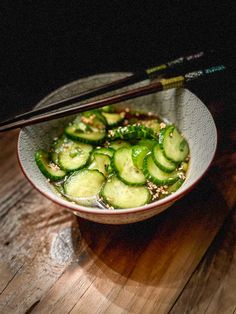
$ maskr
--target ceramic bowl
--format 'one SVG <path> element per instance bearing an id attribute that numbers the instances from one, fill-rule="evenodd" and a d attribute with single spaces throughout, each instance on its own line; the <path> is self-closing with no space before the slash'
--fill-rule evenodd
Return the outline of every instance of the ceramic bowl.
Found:
<path id="1" fill-rule="evenodd" d="M 206 106 L 192 93 L 186 89 L 172 89 L 165 91 L 137 98 L 118 105 L 153 113 L 176 124 L 189 143 L 191 160 L 186 180 L 179 190 L 173 194 L 165 198 L 141 207 L 126 209 L 112 210 L 87 207 L 77 205 L 63 199 L 55 193 L 52 187 L 39 170 L 34 160 L 35 151 L 40 148 L 47 149 L 52 142 L 52 138 L 58 135 L 68 121 L 74 117 L 68 117 L 23 128 L 19 134 L 18 149 L 18 156 L 21 167 L 25 175 L 35 188 L 45 196 L 51 200 L 64 207 L 75 214 L 86 219 L 100 223 L 117 224 L 133 223 L 144 220 L 158 214 L 166 209 L 191 190 L 202 177 L 209 167 L 211 163 L 215 153 L 217 142 L 217 134 L 214 121 Z M 81 92 L 123 77 L 129 73 L 111 73 L 107 74 L 98 75 L 76 81 L 60 88 L 42 100 L 37 106 L 42 107 L 54 101 L 77 94 Z M 135 85 L 139 86 L 149 83 L 146 81 Z"/>

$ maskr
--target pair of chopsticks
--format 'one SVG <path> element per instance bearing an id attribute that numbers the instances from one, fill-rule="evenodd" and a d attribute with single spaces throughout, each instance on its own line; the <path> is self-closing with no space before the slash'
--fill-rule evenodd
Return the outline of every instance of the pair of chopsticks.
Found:
<path id="1" fill-rule="evenodd" d="M 175 88 L 186 86 L 188 82 L 202 78 L 224 71 L 226 66 L 220 65 L 182 74 L 189 64 L 191 64 L 208 55 L 203 52 L 200 52 L 196 54 L 179 58 L 161 65 L 150 68 L 127 77 L 85 92 L 81 94 L 53 103 L 46 107 L 27 112 L 17 116 L 12 119 L 0 123 L 0 132 L 2 132 L 16 128 L 22 127 L 70 115 L 116 103 L 164 90 L 166 89 Z M 76 106 L 67 108 L 70 105 L 89 98 L 103 94 L 107 92 L 114 91 L 120 88 L 148 79 L 157 78 L 164 74 L 166 78 L 162 78 L 158 81 L 150 84 L 98 100 L 89 102 L 84 104 L 77 104 Z M 54 110 L 62 108 L 59 112 Z"/>

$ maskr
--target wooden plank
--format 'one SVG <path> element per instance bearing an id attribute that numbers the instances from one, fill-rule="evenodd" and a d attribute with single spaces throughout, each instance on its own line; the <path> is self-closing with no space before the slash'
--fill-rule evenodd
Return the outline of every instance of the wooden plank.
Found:
<path id="1" fill-rule="evenodd" d="M 8 132 L 5 137 L 1 136 L 0 141 L 1 160 L 0 167 L 1 178 L 0 195 L 0 227 L 1 231 L 0 236 L 0 303 L 0 313 L 23 313 L 39 300 L 42 296 L 51 286 L 64 270 L 74 257 L 73 251 L 70 246 L 72 242 L 71 232 L 74 232 L 73 239 L 76 239 L 77 227 L 74 233 L 75 216 L 55 205 L 35 191 L 23 176 L 16 160 L 16 138 L 17 132 Z M 64 248 L 63 253 L 67 252 L 67 255 L 61 253 L 59 248 Z"/>
<path id="2" fill-rule="evenodd" d="M 171 307 L 191 275 L 219 229 L 228 211 L 226 204 L 219 193 L 216 201 L 216 192 L 208 180 L 204 180 L 192 193 L 169 210 L 159 216 L 144 222 L 125 226 L 118 226 L 100 225 L 79 219 L 79 226 L 84 248 L 77 257 L 78 262 L 69 267 L 65 272 L 36 306 L 33 312 L 40 313 L 115 313 L 137 313 L 141 312 L 150 313 L 166 313 Z M 82 255 L 82 262 L 79 261 Z"/>
<path id="3" fill-rule="evenodd" d="M 219 313 L 230 314 L 235 313 L 236 307 L 236 299 L 235 295 L 236 287 L 236 209 L 228 218 L 219 234 L 211 246 L 203 260 L 197 268 L 181 295 L 172 309 L 171 313 L 175 314 L 182 313 Z"/>
<path id="4" fill-rule="evenodd" d="M 235 295 L 236 287 L 236 229 L 236 212 L 234 210 L 225 223 L 223 228 L 199 266 L 176 303 L 173 307 L 171 313 L 226 313 L 236 313 L 236 299 Z M 234 102 L 226 105 L 217 103 L 211 105 L 211 110 L 214 114 L 218 129 L 219 144 L 216 157 L 213 166 L 209 172 L 208 177 L 222 195 L 230 208 L 234 207 L 236 203 L 236 154 L 235 150 L 236 144 L 236 134 L 235 121 L 236 115 Z"/>
<path id="5" fill-rule="evenodd" d="M 31 191 L 28 197 L 34 200 L 38 204 L 23 206 L 24 199 L 20 201 L 20 205 L 8 215 L 8 219 L 4 223 L 9 232 L 3 233 L 8 238 L 5 249 L 1 250 L 1 271 L 8 267 L 9 271 L 8 278 L 5 276 L 5 282 L 2 286 L 0 298 L 0 313 L 24 313 L 31 305 L 39 300 L 61 274 L 74 257 L 74 251 L 72 239 L 76 240 L 76 237 L 71 238 L 71 232 L 74 231 L 73 222 L 76 219 L 71 214 L 45 200 L 35 191 Z M 1 238 L 1 243 L 5 240 Z"/>

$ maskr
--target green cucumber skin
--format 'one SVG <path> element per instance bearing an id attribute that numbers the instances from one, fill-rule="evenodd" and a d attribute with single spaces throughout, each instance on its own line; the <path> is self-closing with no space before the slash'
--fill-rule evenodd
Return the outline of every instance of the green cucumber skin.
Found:
<path id="1" fill-rule="evenodd" d="M 100 192 L 99 195 L 102 200 L 108 205 L 116 209 L 120 209 L 125 207 L 120 207 L 119 205 L 109 201 L 104 193 L 105 188 L 106 186 L 106 182 L 102 187 Z M 138 206 L 143 206 L 151 202 L 152 196 L 147 187 L 143 186 L 141 187 L 146 188 L 147 194 L 147 199 L 145 203 Z M 121 180 L 116 175 L 111 175 L 110 178 L 111 179 L 115 176 L 123 183 L 126 184 L 126 183 Z M 128 186 L 132 187 L 132 186 L 127 184 L 127 187 Z M 127 208 L 129 208 L 128 206 Z M 130 208 L 132 208 L 131 206 Z"/>
<path id="2" fill-rule="evenodd" d="M 179 178 L 177 175 L 176 177 L 164 180 L 160 180 L 157 178 L 151 175 L 149 171 L 148 170 L 148 160 L 149 156 L 153 157 L 151 156 L 153 155 L 149 154 L 145 156 L 143 163 L 143 172 L 147 180 L 148 180 L 159 186 L 160 185 L 171 185 L 175 183 Z"/>
<path id="3" fill-rule="evenodd" d="M 118 139 L 125 140 L 130 140 L 148 138 L 153 139 L 157 139 L 155 134 L 154 134 L 153 130 L 142 125 L 129 125 L 127 126 L 119 127 L 110 131 L 107 136 L 108 138 L 108 140 L 114 140 Z"/>
<path id="4" fill-rule="evenodd" d="M 88 164 L 88 169 L 91 170 L 98 170 L 100 172 L 106 177 L 109 175 L 109 169 L 108 171 L 111 161 L 111 157 L 108 156 L 108 155 L 100 153 L 94 153 L 94 157 L 92 161 Z M 97 162 L 96 164 L 97 168 L 90 168 L 92 165 L 94 161 L 98 161 L 96 159 L 96 157 L 100 158 L 99 157 L 103 159 L 104 171 L 105 172 L 101 171 L 103 169 L 99 168 L 99 166 Z"/>
<path id="5" fill-rule="evenodd" d="M 184 179 L 180 179 L 180 177 L 174 184 L 168 187 L 168 191 L 170 194 L 176 192 L 183 184 L 185 180 Z"/>
<path id="6" fill-rule="evenodd" d="M 105 140 L 106 135 L 104 135 L 104 137 L 102 139 L 98 140 L 84 139 L 86 138 L 75 136 L 72 134 L 66 133 L 66 134 L 68 137 L 69 138 L 76 141 L 76 140 L 82 142 L 86 144 L 90 144 L 95 145 L 102 144 Z"/>
<path id="7" fill-rule="evenodd" d="M 124 120 L 125 118 L 125 116 L 121 116 L 121 114 L 114 113 L 102 112 L 101 114 L 103 115 L 106 120 L 108 128 L 111 128 L 119 126 Z M 107 115 L 107 114 L 114 115 L 120 115 L 120 117 L 117 121 L 112 123 L 110 122 L 109 121 Z"/>
<path id="8" fill-rule="evenodd" d="M 141 186 L 145 185 L 146 181 L 146 180 L 142 182 L 138 183 L 136 183 L 130 182 L 122 178 L 122 177 L 119 172 L 119 171 L 116 166 L 115 163 L 115 153 L 111 159 L 111 164 L 110 164 L 113 171 L 120 180 L 121 181 L 127 185 L 132 186 Z M 120 148 L 119 151 L 125 149 L 127 148 Z"/>
<path id="9" fill-rule="evenodd" d="M 104 126 L 107 127 L 108 125 L 107 121 L 103 114 L 102 114 L 101 110 L 97 109 L 94 109 L 95 113 L 95 114 L 99 120 L 103 122 Z"/>
<path id="10" fill-rule="evenodd" d="M 148 146 L 135 145 L 133 146 L 132 147 L 132 159 L 135 166 L 140 170 L 144 169 L 143 168 L 143 161 L 144 157 L 151 151 L 146 147 Z"/>
<path id="11" fill-rule="evenodd" d="M 99 109 L 102 110 L 100 111 L 107 113 L 111 113 L 115 112 L 114 106 L 113 108 L 112 105 L 107 105 Z"/>
<path id="12" fill-rule="evenodd" d="M 156 159 L 155 154 L 155 149 L 158 145 L 159 146 L 161 145 L 157 144 L 152 148 L 152 156 L 155 163 L 161 170 L 167 173 L 171 173 L 172 172 L 176 169 L 178 164 L 177 164 L 170 160 L 166 158 L 165 154 L 162 148 L 160 147 L 161 150 L 165 158 L 171 163 L 173 163 L 173 167 L 172 168 L 168 168 L 163 165 Z"/>
<path id="13" fill-rule="evenodd" d="M 158 136 L 158 135 L 160 131 L 160 122 L 156 119 L 152 119 L 150 120 L 138 121 L 139 124 L 139 121 L 141 125 L 143 125 L 148 128 L 152 129 L 155 135 Z"/>
<path id="14" fill-rule="evenodd" d="M 87 139 L 79 136 L 79 134 L 77 135 L 73 134 L 73 133 L 68 131 L 68 127 L 66 128 L 65 129 L 65 133 L 68 138 L 73 140 L 75 141 L 79 141 L 86 144 L 98 145 L 103 143 L 105 141 L 106 137 L 106 131 L 100 133 L 103 133 L 103 137 L 102 135 L 101 139 L 97 140 Z M 85 133 L 80 133 L 83 134 Z"/>
<path id="15" fill-rule="evenodd" d="M 128 148 L 132 146 L 131 145 L 129 142 L 122 140 L 117 140 L 110 142 L 110 143 L 108 147 L 109 149 L 113 149 L 114 151 L 114 152 L 120 148 L 126 148 L 124 147 Z"/>
<path id="16" fill-rule="evenodd" d="M 130 186 L 142 186 L 146 183 L 145 182 L 141 183 L 131 183 L 128 181 L 124 179 L 120 176 L 119 172 L 116 168 L 114 163 L 114 159 L 112 157 L 111 162 L 111 164 L 110 164 L 113 171 L 111 172 L 114 172 L 119 179 L 121 181 L 126 184 Z"/>
<path id="17" fill-rule="evenodd" d="M 104 125 L 104 129 L 107 125 L 107 121 L 104 116 L 103 116 L 101 111 L 98 109 L 92 109 L 94 110 L 86 111 L 82 114 L 82 116 L 87 117 L 92 116 L 90 115 L 95 115 L 98 120 Z"/>
<path id="18" fill-rule="evenodd" d="M 49 154 L 46 152 L 42 150 L 37 150 L 35 154 L 35 161 L 39 169 L 43 174 L 44 176 L 52 181 L 57 181 L 62 180 L 66 175 L 66 171 L 65 173 L 62 169 L 61 171 L 60 169 L 61 175 L 55 175 L 52 173 L 51 173 L 46 169 L 44 161 L 42 159 L 44 158 L 49 160 L 45 160 L 46 162 L 50 162 L 49 158 Z"/>
<path id="19" fill-rule="evenodd" d="M 58 155 L 55 151 L 51 151 L 53 152 L 50 152 L 50 158 L 52 161 L 54 163 L 59 166 Z"/>
<path id="20" fill-rule="evenodd" d="M 100 148 L 96 148 L 92 151 L 91 156 L 91 160 L 93 159 L 93 155 L 97 153 L 106 155 L 110 157 L 111 159 L 113 156 L 115 151 L 114 149 L 109 147 L 105 148 L 106 147 L 102 147 Z"/>
<path id="21" fill-rule="evenodd" d="M 167 129 L 171 129 L 171 131 L 173 131 L 175 127 L 175 126 L 171 124 L 160 130 L 159 134 L 159 138 L 158 142 L 160 146 L 160 147 L 162 150 L 165 157 L 169 160 L 173 162 L 174 161 L 170 159 L 166 156 L 164 148 L 164 141 L 165 131 L 166 133 Z"/>
<path id="22" fill-rule="evenodd" d="M 62 144 L 63 146 L 63 144 L 68 142 L 69 141 L 70 141 L 66 136 L 64 133 L 63 135 L 58 138 L 58 139 L 54 141 L 50 150 L 50 158 L 53 162 L 59 166 L 58 161 L 58 148 L 59 150 Z"/>
<path id="23" fill-rule="evenodd" d="M 165 142 L 165 136 L 167 132 L 169 133 L 175 130 L 176 129 L 177 130 L 175 125 L 171 124 L 160 130 L 159 137 L 159 142 L 160 146 L 163 151 L 165 157 L 169 160 L 177 165 L 183 161 L 184 161 L 187 156 L 186 156 L 183 158 L 177 159 L 179 160 L 175 159 L 169 157 L 165 150 L 165 145 L 164 140 Z M 182 139 L 189 145 L 188 144 L 185 138 Z M 180 135 L 183 137 L 181 134 Z M 189 151 L 189 148 L 188 149 Z"/>
<path id="24" fill-rule="evenodd" d="M 169 125 L 167 126 L 166 127 L 161 129 L 159 133 L 159 139 L 158 141 L 160 145 L 161 149 L 163 149 L 163 145 L 165 130 L 166 132 L 167 128 L 171 128 L 173 131 L 174 127 L 173 125 Z"/>
<path id="25" fill-rule="evenodd" d="M 103 188 L 101 194 L 100 192 L 100 197 L 102 197 L 102 198 L 106 204 L 110 206 L 115 209 L 119 209 L 117 210 L 124 208 L 117 205 L 118 204 L 114 204 L 110 202 L 109 202 L 103 193 Z M 146 202 L 143 204 L 138 206 L 143 206 L 149 203 L 150 203 L 151 198 L 151 194 L 149 192 L 149 199 L 148 197 L 147 202 Z M 132 208 L 131 206 L 130 208 Z"/>
<path id="26" fill-rule="evenodd" d="M 86 166 L 89 161 L 91 153 L 93 149 L 92 145 L 76 141 L 69 140 L 67 141 L 68 145 L 68 146 L 63 148 L 62 146 L 61 150 L 58 154 L 58 164 L 63 171 L 70 172 L 75 171 L 81 169 Z M 82 154 L 82 152 L 86 155 L 84 156 L 83 157 L 82 162 L 78 167 L 78 164 L 73 166 L 73 158 L 70 158 L 72 157 L 67 155 L 71 153 L 74 149 L 79 149 Z M 68 168 L 68 161 L 65 161 L 65 157 L 69 158 L 70 164 Z M 64 143 L 66 143 L 65 140 Z"/>
<path id="27" fill-rule="evenodd" d="M 151 151 L 156 144 L 158 143 L 157 140 L 151 139 L 142 139 L 136 144 L 138 145 L 145 146 Z"/>
<path id="28" fill-rule="evenodd" d="M 63 166 L 63 164 L 60 159 L 60 155 L 59 153 L 58 163 L 61 169 L 68 173 L 80 170 L 80 169 L 84 168 L 88 165 L 90 158 L 91 153 L 89 153 L 89 155 L 86 161 L 78 167 L 69 169 Z"/>
<path id="29" fill-rule="evenodd" d="M 165 197 L 170 195 L 176 192 L 183 184 L 185 180 L 184 179 L 180 179 L 180 177 L 175 183 L 169 186 L 168 186 L 167 190 L 168 194 L 166 195 L 160 195 L 160 199 L 166 198 Z"/>

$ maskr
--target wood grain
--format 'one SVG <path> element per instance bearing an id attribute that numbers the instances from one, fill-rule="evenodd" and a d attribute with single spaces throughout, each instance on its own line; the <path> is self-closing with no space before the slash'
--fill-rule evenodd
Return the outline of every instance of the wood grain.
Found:
<path id="1" fill-rule="evenodd" d="M 178 295 L 199 261 L 199 256 L 203 255 L 214 235 L 214 230 L 222 223 L 221 209 L 226 205 L 222 198 L 218 200 L 219 207 L 215 208 L 214 197 L 210 208 L 216 212 L 215 219 L 211 217 L 212 212 L 209 207 L 202 210 L 196 205 L 192 204 L 192 209 L 187 217 L 184 208 L 191 200 L 187 198 L 179 206 L 175 206 L 169 211 L 153 219 L 140 223 L 127 226 L 117 226 L 117 227 L 101 225 L 79 219 L 79 226 L 84 248 L 78 257 L 78 261 L 69 267 L 41 301 L 35 308 L 35 313 L 51 313 L 56 312 L 67 313 L 71 311 L 71 313 L 124 313 L 137 313 L 141 312 L 154 313 L 158 309 L 159 313 L 166 312 Z M 206 223 L 210 224 L 211 228 L 206 232 Z M 198 198 L 196 194 L 192 199 L 195 204 Z M 179 226 L 186 225 L 184 229 Z"/>
<path id="2" fill-rule="evenodd" d="M 66 228 L 72 228 L 74 221 L 76 224 L 76 218 L 66 211 L 54 205 L 35 191 L 26 180 L 21 173 L 16 160 L 16 133 L 12 132 L 1 138 L 1 188 L 0 197 L 1 201 L 0 208 L 0 227 L 1 231 L 0 236 L 1 249 L 0 254 L 0 289 L 1 293 L 0 298 L 0 313 L 23 313 L 34 303 L 40 299 L 45 290 L 49 289 L 52 284 L 60 275 L 68 263 L 60 263 L 56 260 L 51 258 L 50 254 L 52 240 L 57 236 L 60 231 Z M 68 257 L 71 261 L 72 256 Z"/>
<path id="3" fill-rule="evenodd" d="M 207 175 L 192 192 L 169 209 L 158 216 L 140 223 L 114 226 L 98 224 L 80 219 L 46 199 L 33 189 L 22 175 L 16 160 L 16 144 L 17 132 L 10 132 L 0 136 L 0 172 L 1 176 L 0 199 L 0 313 L 150 313 L 232 313 L 235 309 L 235 299 L 233 294 L 235 290 L 235 214 L 224 223 L 226 217 L 235 204 L 236 191 L 235 147 L 235 128 L 229 122 L 227 132 L 222 132 L 220 110 L 215 112 L 216 120 L 219 124 L 219 145 L 215 161 Z M 208 249 L 220 229 L 221 233 L 216 239 L 212 248 Z"/>
<path id="4" fill-rule="evenodd" d="M 236 232 L 236 208 L 235 208 L 225 222 L 219 234 L 191 278 L 170 312 L 176 314 L 181 313 L 236 313 L 236 299 L 235 295 L 236 287 Z M 216 157 L 213 165 L 208 175 L 209 180 L 216 186 L 218 191 L 222 194 L 230 209 L 236 205 L 236 154 L 235 150 L 236 144 L 236 129 L 235 125 L 236 117 L 235 106 L 233 102 L 226 107 L 224 103 L 212 103 L 210 109 L 214 115 L 218 130 L 219 143 Z"/>
<path id="5" fill-rule="evenodd" d="M 189 313 L 213 313 L 218 314 L 222 313 L 227 314 L 234 313 L 236 309 L 236 299 L 235 295 L 236 287 L 236 210 L 234 210 L 224 224 L 220 232 L 208 251 L 206 255 L 196 270 L 170 313 L 178 314 Z"/>

